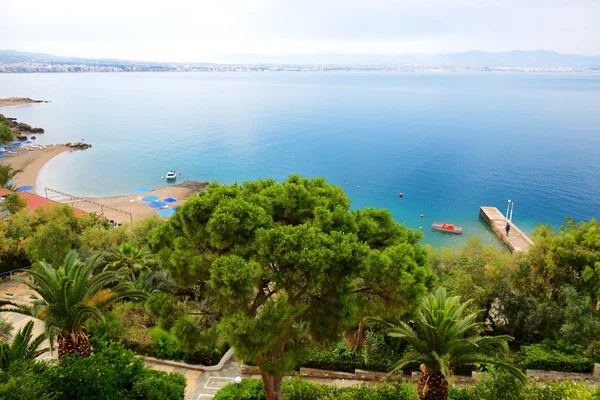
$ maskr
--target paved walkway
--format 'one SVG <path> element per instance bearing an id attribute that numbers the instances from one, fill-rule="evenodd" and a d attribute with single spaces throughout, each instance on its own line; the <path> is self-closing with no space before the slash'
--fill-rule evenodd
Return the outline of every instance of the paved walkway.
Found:
<path id="1" fill-rule="evenodd" d="M 177 368 L 160 364 L 155 364 L 146 360 L 145 364 L 151 368 L 168 372 L 180 372 L 187 378 L 186 400 L 202 400 L 211 399 L 216 393 L 220 389 L 226 385 L 233 382 L 237 376 L 241 376 L 241 367 L 239 363 L 232 360 L 226 364 L 220 371 L 199 371 L 182 368 Z"/>

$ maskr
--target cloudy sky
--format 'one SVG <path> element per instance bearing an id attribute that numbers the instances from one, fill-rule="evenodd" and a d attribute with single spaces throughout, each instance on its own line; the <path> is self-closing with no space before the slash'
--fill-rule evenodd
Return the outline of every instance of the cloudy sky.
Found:
<path id="1" fill-rule="evenodd" d="M 159 0 L 19 0 L 0 0 L 2 19 L 0 26 L 0 49 L 45 52 L 63 56 L 102 57 L 158 61 L 213 61 L 218 55 L 237 54 L 287 55 L 292 54 L 378 54 L 443 53 L 476 50 L 493 51 L 546 49 L 571 54 L 600 55 L 600 0 Z"/>

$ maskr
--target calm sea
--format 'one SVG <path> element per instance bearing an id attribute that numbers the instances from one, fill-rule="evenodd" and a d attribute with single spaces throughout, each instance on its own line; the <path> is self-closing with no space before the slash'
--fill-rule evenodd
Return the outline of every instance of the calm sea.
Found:
<path id="1" fill-rule="evenodd" d="M 480 235 L 486 243 L 498 243 L 478 217 L 479 205 L 490 205 L 505 210 L 508 198 L 515 202 L 513 221 L 528 232 L 541 222 L 558 227 L 567 215 L 581 220 L 600 216 L 600 74 L 509 74 L 475 73 L 423 74 L 373 73 L 259 73 L 237 73 L 0 74 L 0 97 L 19 96 L 50 100 L 51 103 L 4 109 L 5 114 L 47 130 L 37 142 L 50 143 L 82 140 L 93 143 L 94 149 L 57 156 L 41 173 L 38 188 L 46 186 L 79 195 L 96 196 L 126 194 L 139 185 L 157 187 L 165 184 L 161 178 L 170 169 L 182 171 L 186 179 L 230 182 L 271 177 L 280 180 L 292 172 L 311 177 L 321 176 L 345 188 L 355 207 L 373 206 L 389 208 L 397 220 L 413 228 L 423 227 L 425 242 L 440 246 L 462 244 L 469 235 Z M 430 231 L 432 221 L 446 221 L 463 226 L 464 234 L 457 237 Z"/>

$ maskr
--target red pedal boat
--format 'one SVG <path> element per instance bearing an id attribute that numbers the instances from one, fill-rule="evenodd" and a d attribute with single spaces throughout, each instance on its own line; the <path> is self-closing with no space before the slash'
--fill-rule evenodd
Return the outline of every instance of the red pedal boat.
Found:
<path id="1" fill-rule="evenodd" d="M 462 227 L 451 224 L 447 224 L 446 222 L 440 223 L 435 221 L 432 225 L 432 229 L 440 231 L 458 234 L 462 233 Z"/>

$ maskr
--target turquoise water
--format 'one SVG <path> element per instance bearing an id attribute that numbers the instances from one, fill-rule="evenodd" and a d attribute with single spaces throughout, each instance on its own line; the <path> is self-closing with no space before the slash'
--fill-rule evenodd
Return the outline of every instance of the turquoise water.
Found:
<path id="1" fill-rule="evenodd" d="M 513 221 L 528 232 L 539 222 L 559 226 L 566 214 L 580 220 L 600 216 L 600 75 L 459 73 L 451 74 L 352 73 L 252 73 L 0 74 L 0 97 L 23 96 L 49 100 L 53 103 L 4 109 L 4 113 L 47 130 L 38 140 L 49 143 L 84 140 L 95 145 L 91 150 L 59 155 L 41 172 L 39 184 L 79 195 L 94 196 L 126 194 L 139 185 L 158 187 L 165 183 L 160 178 L 171 168 L 184 173 L 185 179 L 214 180 L 226 183 L 268 177 L 283 179 L 290 173 L 326 177 L 328 181 L 345 187 L 354 207 L 387 207 L 397 220 L 413 228 L 423 227 L 427 242 L 436 245 L 460 245 L 469 235 L 480 235 L 486 243 L 498 243 L 478 217 L 479 205 L 496 206 L 504 212 L 508 198 L 515 201 Z M 447 221 L 464 227 L 460 237 L 430 231 L 432 221 Z"/>

